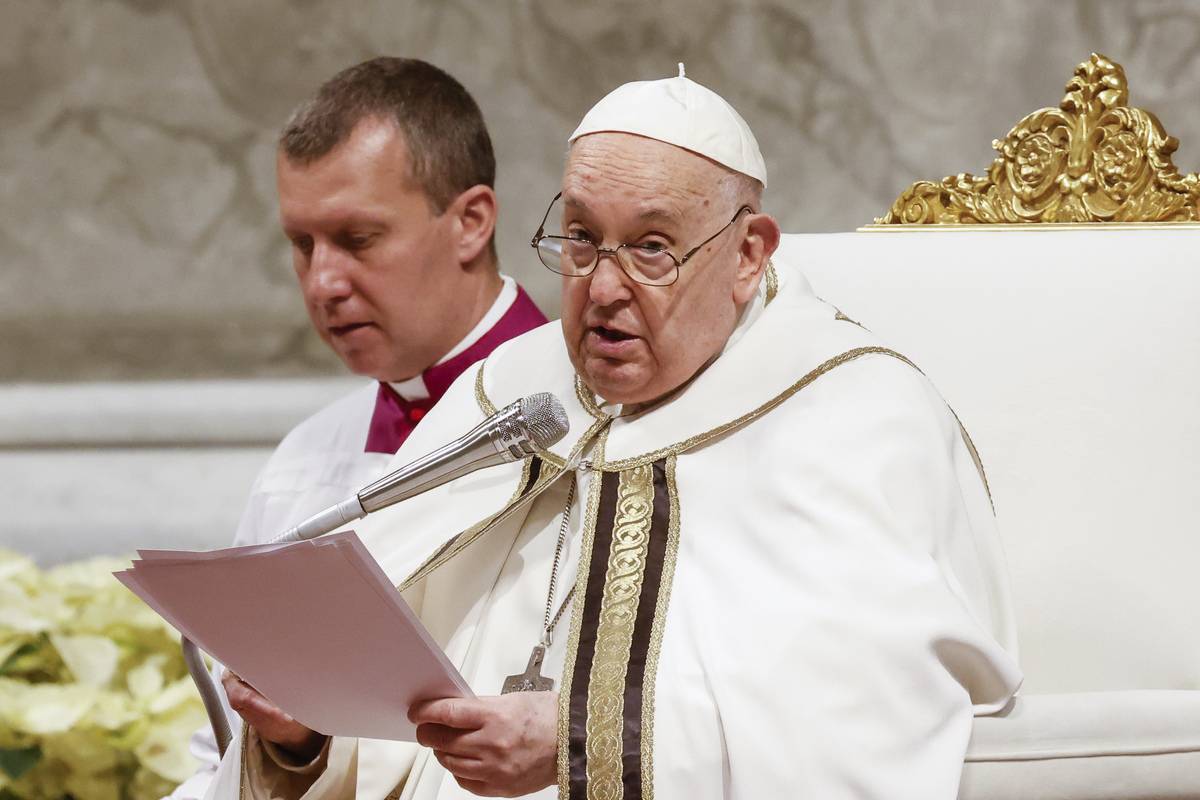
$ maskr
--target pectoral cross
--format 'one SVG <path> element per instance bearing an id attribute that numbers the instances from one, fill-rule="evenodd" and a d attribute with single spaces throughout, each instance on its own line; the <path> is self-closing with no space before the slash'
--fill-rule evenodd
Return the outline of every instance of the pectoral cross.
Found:
<path id="1" fill-rule="evenodd" d="M 540 691 L 551 691 L 554 687 L 554 680 L 541 675 L 540 671 L 545 655 L 545 647 L 540 644 L 533 648 L 525 673 L 508 676 L 503 683 L 502 694 L 517 692 Z"/>

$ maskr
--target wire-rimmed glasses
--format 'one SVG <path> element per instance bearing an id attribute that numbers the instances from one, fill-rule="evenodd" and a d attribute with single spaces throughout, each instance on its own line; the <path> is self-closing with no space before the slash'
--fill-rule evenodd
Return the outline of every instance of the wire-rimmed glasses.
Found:
<path id="1" fill-rule="evenodd" d="M 622 244 L 614 248 L 604 248 L 589 240 L 579 237 L 544 234 L 545 226 L 555 202 L 561 198 L 561 191 L 552 200 L 537 231 L 531 241 L 531 245 L 537 252 L 542 263 L 553 272 L 569 277 L 585 277 L 594 271 L 602 254 L 611 254 L 629 277 L 639 283 L 651 286 L 667 286 L 676 282 L 681 267 L 706 245 L 720 235 L 736 221 L 743 211 L 754 211 L 748 206 L 742 205 L 722 228 L 678 259 L 664 247 L 657 245 Z"/>

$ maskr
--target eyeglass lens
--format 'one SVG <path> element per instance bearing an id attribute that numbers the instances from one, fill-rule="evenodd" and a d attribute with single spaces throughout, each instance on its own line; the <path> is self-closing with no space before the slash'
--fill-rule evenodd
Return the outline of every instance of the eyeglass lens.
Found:
<path id="1" fill-rule="evenodd" d="M 581 276 L 589 274 L 595 267 L 599 257 L 599 250 L 595 244 L 586 240 L 568 237 L 545 236 L 538 243 L 537 248 L 541 262 L 554 272 L 569 276 Z M 616 248 L 616 255 L 622 267 L 634 280 L 651 285 L 662 285 L 675 282 L 677 263 L 666 250 L 627 244 Z"/>

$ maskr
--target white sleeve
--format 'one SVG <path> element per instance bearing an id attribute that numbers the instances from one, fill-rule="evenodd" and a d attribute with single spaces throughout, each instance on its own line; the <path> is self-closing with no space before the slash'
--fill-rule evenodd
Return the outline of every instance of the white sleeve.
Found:
<path id="1" fill-rule="evenodd" d="M 830 402 L 808 420 L 789 418 L 802 433 L 804 448 L 764 470 L 783 480 L 780 509 L 764 511 L 750 535 L 724 554 L 728 587 L 719 638 L 708 649 L 714 664 L 713 688 L 728 745 L 730 797 L 854 797 L 863 800 L 955 800 L 974 714 L 1002 707 L 1020 685 L 1020 670 L 961 592 L 962 573 L 940 554 L 958 540 L 974 537 L 965 506 L 961 473 L 953 462 L 959 434 L 948 412 L 932 396 L 924 378 L 906 366 L 862 361 L 828 375 L 807 391 L 852 389 L 827 393 Z"/>
<path id="2" fill-rule="evenodd" d="M 217 771 L 220 758 L 215 736 L 210 725 L 206 724 L 194 732 L 189 742 L 189 751 L 198 762 L 196 772 L 177 787 L 163 800 L 201 800 L 207 793 Z M 255 501 L 259 494 L 258 490 L 263 474 L 272 466 L 269 460 L 254 481 L 249 501 L 240 518 L 233 545 L 259 544 L 262 510 Z M 230 707 L 220 677 L 224 666 L 214 660 L 210 673 L 215 680 L 219 697 L 232 731 L 237 731 L 241 724 L 241 719 Z"/>
<path id="3" fill-rule="evenodd" d="M 189 752 L 200 763 L 195 773 L 178 786 L 167 796 L 167 800 L 201 800 L 207 792 L 208 788 L 216 773 L 220 759 L 215 738 L 210 727 L 204 726 L 194 733 L 189 742 Z"/>

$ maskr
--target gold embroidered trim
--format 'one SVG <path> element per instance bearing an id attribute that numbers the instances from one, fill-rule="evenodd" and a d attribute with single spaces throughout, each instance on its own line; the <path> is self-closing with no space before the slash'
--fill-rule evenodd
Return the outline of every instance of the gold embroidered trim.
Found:
<path id="1" fill-rule="evenodd" d="M 947 407 L 953 416 L 958 426 L 961 437 L 971 457 L 989 500 L 989 504 L 994 514 L 995 510 L 994 501 L 982 459 L 967 429 L 952 407 L 947 402 Z"/>
<path id="2" fill-rule="evenodd" d="M 840 321 L 845 321 L 853 324 L 865 330 L 868 330 L 859 322 L 851 318 L 839 309 L 835 307 L 835 320 Z"/>
<path id="3" fill-rule="evenodd" d="M 923 371 L 911 360 L 899 353 L 888 348 L 874 346 L 854 349 L 838 355 L 821 364 L 783 392 L 750 412 L 718 427 L 647 454 L 605 463 L 602 453 L 593 459 L 593 469 L 608 471 L 618 471 L 653 462 L 667 456 L 676 456 L 742 425 L 752 421 L 770 411 L 824 374 L 841 365 L 865 355 L 873 353 L 894 357 L 924 375 Z M 967 430 L 952 407 L 947 402 L 947 407 L 957 421 L 965 444 L 975 464 L 994 512 L 994 502 L 982 460 Z M 594 417 L 598 413 L 602 415 L 586 434 L 586 438 L 599 426 L 605 426 L 612 419 L 603 416 L 592 399 L 584 399 L 588 392 L 576 375 L 576 391 L 581 403 Z M 495 407 L 487 397 L 483 387 L 481 365 L 476 378 L 476 398 L 481 409 L 489 416 L 495 413 Z M 548 451 L 538 450 L 543 460 L 560 469 L 567 463 L 558 456 Z M 864 327 L 836 309 L 836 318 Z"/>
<path id="4" fill-rule="evenodd" d="M 593 471 L 589 488 L 574 594 L 577 599 L 572 609 L 570 630 L 566 647 L 566 654 L 560 687 L 558 717 L 558 758 L 557 775 L 560 800 L 569 800 L 570 791 L 569 772 L 570 712 L 573 676 L 581 632 L 588 578 L 587 560 L 593 548 L 602 486 L 602 475 Z M 604 429 L 599 436 L 595 449 L 596 456 L 602 459 L 608 431 Z"/>
<path id="5" fill-rule="evenodd" d="M 683 453 L 761 417 L 806 387 L 818 378 L 836 368 L 865 355 L 880 354 L 893 357 L 920 371 L 914 363 L 898 352 L 880 346 L 871 346 L 853 349 L 835 356 L 812 370 L 787 389 L 750 412 L 710 430 L 646 454 L 610 462 L 596 463 L 593 467 L 607 471 L 621 471 L 653 462 L 662 458 Z"/>
<path id="6" fill-rule="evenodd" d="M 240 800 L 249 800 L 247 787 L 248 777 L 248 756 L 247 752 L 248 732 L 248 723 L 243 719 L 241 730 L 241 738 L 239 744 L 241 750 L 240 757 L 239 796 Z"/>
<path id="7" fill-rule="evenodd" d="M 596 645 L 588 687 L 586 733 L 588 797 L 619 798 L 623 793 L 623 764 L 624 692 L 639 600 L 642 592 L 654 503 L 654 474 L 652 465 L 642 465 L 620 472 L 612 539 L 596 634 Z"/>
<path id="8" fill-rule="evenodd" d="M 641 777 L 643 800 L 653 800 L 654 794 L 654 730 L 657 670 L 665 630 L 666 618 L 678 553 L 680 528 L 679 509 L 679 498 L 675 479 L 676 457 L 672 456 L 665 461 L 666 485 L 670 506 L 670 514 L 660 582 L 647 655 L 642 688 Z"/>
<path id="9" fill-rule="evenodd" d="M 558 472 L 548 475 L 543 473 L 536 484 L 526 494 L 522 495 L 522 490 L 528 483 L 531 473 L 532 457 L 524 460 L 521 475 L 516 488 L 512 495 L 501 510 L 461 532 L 435 551 L 411 574 L 396 589 L 403 593 L 454 557 L 484 534 L 509 517 L 512 513 L 528 504 L 562 473 Z"/>
<path id="10" fill-rule="evenodd" d="M 568 462 L 574 461 L 611 422 L 613 418 L 605 417 L 593 424 L 576 443 L 566 461 L 549 451 L 538 449 L 543 463 L 543 470 L 534 486 L 522 495 L 522 488 L 528 483 L 532 459 L 526 459 L 523 466 L 521 479 L 515 491 L 502 509 L 495 514 L 477 523 L 451 539 L 449 544 L 437 550 L 415 571 L 397 587 L 400 592 L 405 591 L 456 556 L 482 536 L 510 517 L 518 510 L 527 506 L 562 475 Z M 489 416 L 495 413 L 495 407 L 486 395 L 483 386 L 483 364 L 476 373 L 475 390 L 477 403 L 483 413 Z"/>
<path id="11" fill-rule="evenodd" d="M 583 407 L 593 418 L 598 420 L 603 419 L 607 416 L 596 403 L 594 395 L 582 380 L 578 374 L 575 374 L 574 385 L 577 399 Z"/>
<path id="12" fill-rule="evenodd" d="M 921 372 L 918 367 L 906 357 L 888 348 L 874 346 L 853 349 L 833 357 L 811 371 L 790 387 L 750 412 L 712 429 L 676 443 L 645 454 L 610 462 L 604 461 L 601 455 L 592 459 L 594 469 L 612 472 L 621 471 L 648 464 L 668 456 L 681 454 L 690 449 L 722 435 L 767 413 L 821 376 L 835 368 L 860 357 L 874 353 L 893 356 Z M 478 402 L 486 414 L 494 406 L 486 396 L 482 386 L 482 368 L 476 382 Z M 545 459 L 559 466 L 565 462 L 553 453 L 538 450 Z M 577 393 L 582 382 L 576 377 Z"/>
<path id="13" fill-rule="evenodd" d="M 772 260 L 768 259 L 766 271 L 764 277 L 766 285 L 764 307 L 770 304 L 775 298 L 778 293 L 779 285 L 778 274 L 774 267 Z"/>
<path id="14" fill-rule="evenodd" d="M 496 413 L 497 409 L 486 395 L 483 382 L 483 376 L 485 361 L 481 362 L 476 375 L 474 386 L 476 401 L 485 416 L 489 417 Z"/>
<path id="15" fill-rule="evenodd" d="M 595 421 L 577 442 L 566 460 L 548 449 L 538 448 L 539 457 L 547 464 L 556 468 L 560 474 L 568 462 L 584 451 L 593 438 L 605 430 L 614 418 L 603 414 L 593 400 L 589 400 L 590 408 L 586 402 L 583 407 L 597 410 L 593 414 Z M 495 414 L 497 409 L 487 396 L 483 383 L 483 364 L 481 364 L 475 378 L 475 394 L 477 403 L 486 417 Z M 581 381 L 576 380 L 577 395 L 580 391 Z M 582 395 L 579 402 L 584 403 Z"/>
<path id="16" fill-rule="evenodd" d="M 539 448 L 539 456 L 562 473 L 568 463 L 575 462 L 577 458 L 587 447 L 596 436 L 606 431 L 611 423 L 615 418 L 606 416 L 595 421 L 577 442 L 566 460 L 562 458 L 553 452 Z"/>

